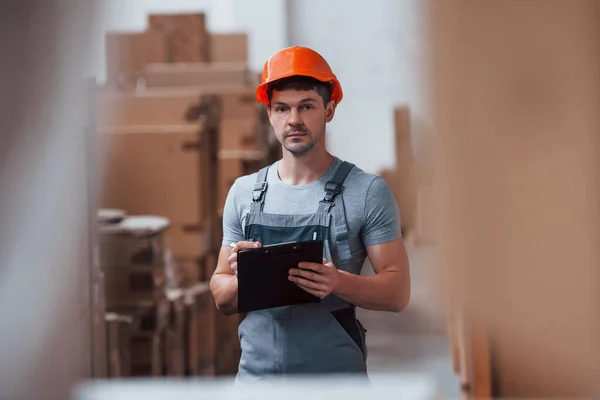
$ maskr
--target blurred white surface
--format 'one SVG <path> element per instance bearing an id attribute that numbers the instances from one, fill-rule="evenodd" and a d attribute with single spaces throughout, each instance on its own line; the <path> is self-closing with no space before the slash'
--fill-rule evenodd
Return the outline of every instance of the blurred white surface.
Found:
<path id="1" fill-rule="evenodd" d="M 426 374 L 392 374 L 387 375 L 371 375 L 371 385 L 352 377 L 304 377 L 291 380 L 274 380 L 248 385 L 235 385 L 231 379 L 155 380 L 125 380 L 106 382 L 96 382 L 81 386 L 74 392 L 73 400 L 123 400 L 127 399 L 162 400 L 241 399 L 248 400 L 252 399 L 321 400 L 333 400 L 338 399 L 349 400 L 358 399 L 362 400 L 371 398 L 380 400 L 393 399 L 427 400 L 438 398 L 434 380 Z"/>

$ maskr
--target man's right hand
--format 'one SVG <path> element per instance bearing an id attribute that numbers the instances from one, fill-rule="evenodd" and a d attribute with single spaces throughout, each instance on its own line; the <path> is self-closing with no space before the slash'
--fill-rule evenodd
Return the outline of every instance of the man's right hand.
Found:
<path id="1" fill-rule="evenodd" d="M 214 298 L 217 308 L 223 313 L 227 315 L 233 314 L 237 312 L 237 301 L 238 287 L 237 270 L 238 266 L 237 261 L 237 255 L 240 250 L 245 249 L 262 247 L 259 242 L 250 242 L 242 241 L 230 246 L 223 245 L 221 247 L 216 268 L 210 281 L 210 288 Z"/>
<path id="2" fill-rule="evenodd" d="M 231 245 L 232 249 L 231 254 L 228 258 L 229 265 L 233 273 L 237 277 L 238 264 L 237 262 L 238 256 L 238 252 L 244 249 L 257 248 L 261 247 L 261 243 L 259 242 L 241 241 Z"/>

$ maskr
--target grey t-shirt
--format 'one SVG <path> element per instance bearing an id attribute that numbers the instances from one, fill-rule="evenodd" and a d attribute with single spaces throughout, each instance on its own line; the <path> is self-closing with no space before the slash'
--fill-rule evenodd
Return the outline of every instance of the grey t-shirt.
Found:
<path id="1" fill-rule="evenodd" d="M 359 274 L 367 256 L 366 247 L 387 242 L 400 237 L 400 216 L 397 204 L 385 180 L 378 175 L 368 173 L 355 166 L 348 175 L 344 183 L 345 188 L 343 196 L 348 228 L 350 249 L 352 254 L 351 260 L 343 266 L 343 270 Z M 263 212 L 277 214 L 305 214 L 317 212 L 319 201 L 323 200 L 325 183 L 332 178 L 337 168 L 342 161 L 336 157 L 330 168 L 320 179 L 305 185 L 289 185 L 282 182 L 277 171 L 279 160 L 271 166 L 267 177 L 268 187 L 265 197 Z M 249 211 L 253 189 L 258 172 L 238 178 L 233 184 L 228 194 L 224 208 L 223 219 L 223 245 L 244 240 L 245 217 Z M 336 245 L 331 228 L 329 241 L 332 247 Z"/>

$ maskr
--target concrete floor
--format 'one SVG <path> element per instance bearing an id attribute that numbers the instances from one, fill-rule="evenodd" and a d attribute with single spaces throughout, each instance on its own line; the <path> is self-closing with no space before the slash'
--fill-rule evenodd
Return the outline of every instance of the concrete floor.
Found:
<path id="1" fill-rule="evenodd" d="M 399 314 L 362 310 L 358 310 L 359 318 L 367 330 L 368 366 L 370 373 L 390 373 L 407 374 L 420 373 L 432 376 L 438 384 L 440 395 L 444 398 L 458 398 L 460 394 L 458 376 L 452 371 L 451 356 L 446 335 L 442 304 L 437 291 L 433 288 L 435 269 L 432 250 L 425 247 L 407 247 L 411 266 L 412 295 L 410 305 Z M 372 274 L 372 267 L 367 263 L 363 271 L 364 275 Z"/>

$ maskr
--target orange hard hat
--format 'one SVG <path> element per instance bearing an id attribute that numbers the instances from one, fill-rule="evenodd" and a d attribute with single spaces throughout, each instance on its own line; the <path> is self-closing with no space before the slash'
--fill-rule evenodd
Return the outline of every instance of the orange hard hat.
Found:
<path id="1" fill-rule="evenodd" d="M 256 94 L 256 99 L 265 105 L 269 105 L 269 101 L 267 91 L 268 84 L 279 79 L 295 76 L 308 76 L 330 84 L 332 89 L 331 96 L 331 100 L 335 101 L 336 105 L 341 102 L 343 95 L 341 86 L 326 60 L 317 52 L 307 47 L 293 46 L 281 50 L 272 55 L 267 61 L 264 66 L 261 78 L 261 84 L 257 87 Z"/>

